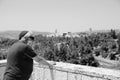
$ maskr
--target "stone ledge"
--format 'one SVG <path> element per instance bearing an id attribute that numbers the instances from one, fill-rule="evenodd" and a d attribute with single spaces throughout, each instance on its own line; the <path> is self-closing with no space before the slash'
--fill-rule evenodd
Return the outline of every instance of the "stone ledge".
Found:
<path id="1" fill-rule="evenodd" d="M 56 62 L 56 66 L 55 64 L 54 69 L 55 70 L 71 73 L 76 74 L 86 75 L 90 77 L 94 77 L 106 79 L 114 80 L 115 79 L 120 80 L 120 71 L 118 70 L 109 69 L 103 68 L 93 67 L 81 65 L 77 65 L 73 64 L 60 62 Z M 41 65 L 38 66 L 41 67 L 48 68 L 48 67 Z M 49 60 L 48 62 L 50 62 Z"/>
<path id="2" fill-rule="evenodd" d="M 84 75 L 89 77 L 93 77 L 102 79 L 106 79 L 109 80 L 107 79 L 112 80 L 120 80 L 120 71 L 119 70 L 115 70 L 102 68 L 90 67 L 91 66 L 78 65 L 67 63 L 60 62 L 56 62 L 55 61 L 56 65 L 55 64 L 53 70 L 56 71 L 64 72 L 68 73 L 77 74 Z M 34 61 L 34 68 L 38 68 L 49 69 L 49 67 L 41 64 L 40 62 L 40 64 Z M 1 60 L 0 63 L 0 67 L 4 67 L 6 64 L 6 60 Z M 47 62 L 51 63 L 54 61 L 49 61 Z"/>

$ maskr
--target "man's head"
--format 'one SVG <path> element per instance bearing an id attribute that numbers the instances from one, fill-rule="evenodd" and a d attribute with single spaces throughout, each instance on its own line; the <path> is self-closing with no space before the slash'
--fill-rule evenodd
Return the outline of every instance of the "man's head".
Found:
<path id="1" fill-rule="evenodd" d="M 19 39 L 20 41 L 24 41 L 25 43 L 30 44 L 34 41 L 33 33 L 30 31 L 22 31 L 19 35 Z"/>
<path id="2" fill-rule="evenodd" d="M 20 40 L 29 32 L 27 31 L 22 31 L 19 35 L 19 40 Z"/>

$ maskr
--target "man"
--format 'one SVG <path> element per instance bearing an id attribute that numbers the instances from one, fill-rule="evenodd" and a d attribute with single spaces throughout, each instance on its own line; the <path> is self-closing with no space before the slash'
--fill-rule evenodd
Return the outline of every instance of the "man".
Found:
<path id="1" fill-rule="evenodd" d="M 8 51 L 7 60 L 7 64 L 6 69 L 4 75 L 4 79 L 2 80 L 29 80 L 30 77 L 33 70 L 33 58 L 36 57 L 37 59 L 37 61 L 41 61 L 45 63 L 44 64 L 48 65 L 51 69 L 53 67 L 52 65 L 48 63 L 45 59 L 41 57 L 36 55 L 36 54 L 33 50 L 31 46 L 30 46 L 34 39 L 34 37 L 33 37 L 31 32 L 29 31 L 22 31 L 19 35 L 19 41 L 12 45 L 10 49 Z"/>

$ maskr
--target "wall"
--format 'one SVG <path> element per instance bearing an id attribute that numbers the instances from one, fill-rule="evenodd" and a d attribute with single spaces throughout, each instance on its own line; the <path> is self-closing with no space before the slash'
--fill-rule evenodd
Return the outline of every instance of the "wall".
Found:
<path id="1" fill-rule="evenodd" d="M 115 70 L 100 68 L 91 67 L 79 65 L 70 64 L 68 63 L 56 62 L 56 64 L 53 69 L 54 70 L 50 70 L 49 67 L 46 66 L 41 64 L 40 66 L 37 62 L 34 62 L 34 70 L 30 79 L 31 80 L 120 80 L 120 71 L 116 70 Z M 2 80 L 2 75 L 4 72 L 5 67 L 6 63 L 6 60 L 2 60 L 4 61 L 0 61 L 0 80 Z M 47 61 L 50 63 L 51 63 L 51 61 Z"/>

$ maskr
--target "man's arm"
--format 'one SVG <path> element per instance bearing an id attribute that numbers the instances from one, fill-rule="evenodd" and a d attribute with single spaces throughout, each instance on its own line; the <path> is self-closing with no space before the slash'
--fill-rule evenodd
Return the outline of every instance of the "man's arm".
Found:
<path id="1" fill-rule="evenodd" d="M 34 50 L 29 46 L 27 46 L 26 51 L 26 55 L 31 58 L 32 58 L 37 62 L 40 64 L 43 64 L 49 66 L 50 68 L 54 67 L 52 66 L 56 64 L 52 63 L 48 63 L 43 57 L 37 55 L 36 51 L 35 53 Z"/>
<path id="2" fill-rule="evenodd" d="M 48 68 L 53 68 L 53 65 L 55 65 L 55 63 L 48 63 L 44 58 L 40 56 L 37 56 L 33 58 L 34 60 L 40 64 L 46 65 L 50 67 Z"/>
<path id="3" fill-rule="evenodd" d="M 49 63 L 42 57 L 37 55 L 37 56 L 33 58 L 36 62 L 41 63 L 45 65 L 49 65 Z"/>

